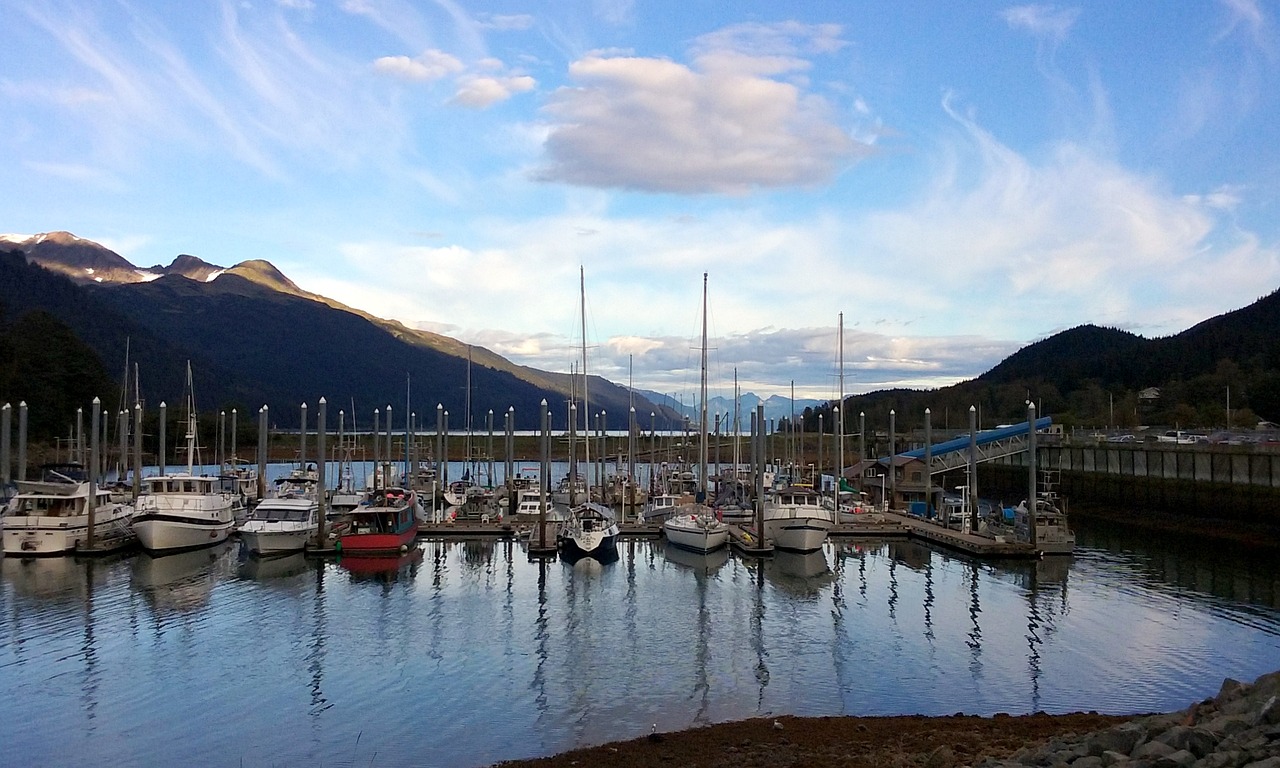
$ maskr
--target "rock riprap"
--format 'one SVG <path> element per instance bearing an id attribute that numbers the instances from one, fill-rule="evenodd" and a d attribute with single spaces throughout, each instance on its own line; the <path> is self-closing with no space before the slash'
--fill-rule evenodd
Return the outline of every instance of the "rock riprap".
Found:
<path id="1" fill-rule="evenodd" d="M 976 764 L 975 768 L 1233 768 L 1280 768 L 1280 671 L 1261 676 L 1251 684 L 1227 678 L 1216 696 L 1197 703 L 1180 712 L 1143 716 L 1117 726 L 1077 737 L 1056 738 L 1043 745 L 1023 749 L 1006 759 L 987 759 Z"/>

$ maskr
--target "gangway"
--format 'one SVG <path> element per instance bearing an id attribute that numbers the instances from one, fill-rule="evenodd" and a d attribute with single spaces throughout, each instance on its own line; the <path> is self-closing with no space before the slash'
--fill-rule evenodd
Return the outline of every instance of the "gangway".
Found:
<path id="1" fill-rule="evenodd" d="M 977 454 L 976 461 L 980 463 L 1024 452 L 1028 449 L 1029 421 L 1017 424 L 977 432 L 975 441 Z M 970 435 L 965 435 L 933 445 L 931 451 L 930 476 L 968 466 Z M 897 454 L 897 456 L 924 460 L 926 451 L 925 447 Z M 1035 420 L 1034 425 L 1036 431 L 1046 430 L 1052 423 L 1052 417 L 1045 416 Z M 889 463 L 889 457 L 884 457 L 881 462 Z"/>

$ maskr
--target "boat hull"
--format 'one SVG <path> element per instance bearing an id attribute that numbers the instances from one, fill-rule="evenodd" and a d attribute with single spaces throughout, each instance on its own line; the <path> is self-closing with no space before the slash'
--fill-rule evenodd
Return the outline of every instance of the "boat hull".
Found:
<path id="1" fill-rule="evenodd" d="M 775 519 L 766 519 L 764 523 L 765 538 L 772 540 L 775 548 L 801 553 L 816 551 L 822 547 L 832 526 L 831 519 L 815 517 L 790 517 Z"/>
<path id="2" fill-rule="evenodd" d="M 265 555 L 302 551 L 308 542 L 315 537 L 317 530 L 314 526 L 307 528 L 281 529 L 263 529 L 259 530 L 240 528 L 239 535 L 245 546 L 250 552 Z"/>
<path id="3" fill-rule="evenodd" d="M 154 514 L 136 518 L 133 526 L 141 546 L 149 552 L 173 551 L 211 546 L 226 540 L 232 529 L 233 521 L 229 510 L 225 519 L 193 519 Z"/>
<path id="4" fill-rule="evenodd" d="M 12 516 L 5 517 L 2 540 L 4 554 L 8 556 L 52 556 L 68 554 L 88 544 L 88 516 L 61 517 L 23 516 Z M 95 551 L 104 551 L 123 547 L 133 542 L 134 536 L 129 524 L 133 511 L 132 507 L 115 505 L 95 512 Z"/>
<path id="5" fill-rule="evenodd" d="M 726 546 L 728 542 L 728 526 L 716 520 L 703 521 L 689 515 L 680 515 L 667 520 L 663 527 L 664 536 L 671 545 L 699 553 L 708 553 Z"/>
<path id="6" fill-rule="evenodd" d="M 342 554 L 377 555 L 394 555 L 409 547 L 414 541 L 416 537 L 416 527 L 412 527 L 400 532 L 380 533 L 366 533 L 348 534 L 340 536 L 338 540 L 338 549 Z"/>

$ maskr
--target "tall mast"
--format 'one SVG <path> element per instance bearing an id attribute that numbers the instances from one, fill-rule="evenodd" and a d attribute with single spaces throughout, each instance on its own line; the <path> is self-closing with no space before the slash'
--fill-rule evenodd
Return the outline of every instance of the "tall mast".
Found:
<path id="1" fill-rule="evenodd" d="M 584 434 L 590 435 L 590 424 L 587 373 L 587 348 L 585 302 L 585 272 L 584 267 L 580 266 L 580 295 L 582 339 L 581 356 L 583 383 L 583 402 Z M 591 462 L 590 455 L 590 438 L 584 440 L 585 462 L 588 469 L 584 472 L 584 480 L 590 471 Z M 587 485 L 588 495 L 590 499 L 589 481 Z"/>
<path id="2" fill-rule="evenodd" d="M 468 355 L 467 359 L 466 380 L 465 405 L 466 438 L 467 470 L 463 471 L 469 470 L 472 454 L 471 438 L 472 434 L 471 383 L 471 368 L 472 352 L 471 345 L 467 344 L 467 351 Z"/>
<path id="3" fill-rule="evenodd" d="M 701 345 L 700 409 L 699 497 L 701 503 L 705 504 L 707 493 L 707 460 L 708 456 L 707 439 L 707 349 L 708 345 L 707 332 L 707 273 L 704 272 Z"/>
<path id="4" fill-rule="evenodd" d="M 838 448 L 838 461 L 836 483 L 836 494 L 838 498 L 841 488 L 840 484 L 843 476 L 844 454 L 843 428 L 844 414 L 844 371 L 843 348 L 843 311 L 838 314 L 838 374 L 839 388 L 838 415 L 836 429 Z"/>
<path id="5" fill-rule="evenodd" d="M 733 445 L 734 475 L 736 479 L 739 470 L 740 458 L 740 412 L 739 407 L 740 396 L 737 375 L 737 370 L 735 366 L 734 371 L 734 404 L 733 419 L 734 441 Z"/>
<path id="6" fill-rule="evenodd" d="M 194 398 L 193 379 L 190 361 L 187 361 L 187 388 L 188 392 L 187 403 L 187 430 L 188 476 L 194 475 L 194 468 L 197 438 L 196 431 L 196 420 L 194 404 Z"/>

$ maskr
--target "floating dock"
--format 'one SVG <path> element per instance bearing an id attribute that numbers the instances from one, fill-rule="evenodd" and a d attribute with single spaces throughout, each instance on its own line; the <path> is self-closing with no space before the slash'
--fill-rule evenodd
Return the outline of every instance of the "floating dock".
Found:
<path id="1" fill-rule="evenodd" d="M 867 514 L 866 519 L 834 526 L 829 535 L 833 537 L 906 537 L 920 540 L 977 557 L 997 559 L 1035 559 L 1041 556 L 1040 552 L 1027 543 L 1010 540 L 1000 536 L 995 537 L 957 531 L 923 519 L 899 512 L 890 511 Z"/>
<path id="2" fill-rule="evenodd" d="M 1029 544 L 1000 537 L 961 532 L 900 512 L 889 511 L 860 515 L 855 521 L 836 524 L 830 529 L 829 538 L 895 538 L 914 539 L 981 558 L 1000 559 L 1035 559 L 1042 555 Z M 516 538 L 529 540 L 531 555 L 542 556 L 554 554 L 556 549 L 555 523 L 548 523 L 546 547 L 535 550 L 537 522 L 511 522 L 467 520 L 441 522 L 420 522 L 417 536 L 424 538 Z M 730 546 L 741 555 L 753 557 L 770 556 L 774 551 L 774 545 L 768 540 L 761 541 L 750 529 L 730 524 Z M 662 535 L 662 526 L 634 522 L 620 524 L 620 539 L 659 539 Z M 333 548 L 308 546 L 308 553 L 319 555 L 334 554 Z"/>

